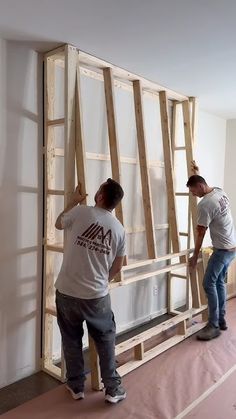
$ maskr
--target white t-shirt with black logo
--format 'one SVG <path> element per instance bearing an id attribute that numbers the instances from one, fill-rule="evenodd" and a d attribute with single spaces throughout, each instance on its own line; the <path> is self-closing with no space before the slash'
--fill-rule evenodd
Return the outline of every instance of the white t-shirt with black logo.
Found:
<path id="1" fill-rule="evenodd" d="M 206 194 L 198 204 L 198 225 L 206 227 L 209 227 L 210 233 L 211 238 L 213 247 L 217 249 L 231 249 L 236 247 L 236 238 L 234 224 L 231 212 L 228 198 L 223 190 L 219 188 L 214 188 L 211 193 Z"/>
<path id="2" fill-rule="evenodd" d="M 83 299 L 91 299 L 103 297 L 108 294 L 108 284 L 109 272 L 115 258 L 121 256 L 125 256 L 125 231 L 121 223 L 108 211 L 98 207 L 92 207 L 83 205 L 75 207 L 71 210 L 63 215 L 61 223 L 63 228 L 67 230 L 67 242 L 64 251 L 63 263 L 55 285 L 56 289 L 60 292 L 67 295 Z"/>

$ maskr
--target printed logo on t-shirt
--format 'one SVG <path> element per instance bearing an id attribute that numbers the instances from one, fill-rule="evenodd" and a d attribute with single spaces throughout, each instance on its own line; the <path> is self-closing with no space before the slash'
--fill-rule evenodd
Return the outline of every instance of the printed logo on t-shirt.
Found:
<path id="1" fill-rule="evenodd" d="M 229 201 L 227 197 L 228 196 L 223 195 L 220 199 L 219 202 L 220 206 L 220 210 L 221 214 L 225 214 L 224 213 L 227 209 L 229 205 Z"/>
<path id="2" fill-rule="evenodd" d="M 109 230 L 105 232 L 105 228 L 97 223 L 93 223 L 81 234 L 83 235 L 78 235 L 76 239 L 75 244 L 86 248 L 90 250 L 109 255 L 111 250 L 112 233 L 110 229 Z"/>

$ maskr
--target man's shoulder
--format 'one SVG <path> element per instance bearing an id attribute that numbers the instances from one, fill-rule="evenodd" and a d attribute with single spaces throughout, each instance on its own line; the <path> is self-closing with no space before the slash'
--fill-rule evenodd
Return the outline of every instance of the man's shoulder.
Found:
<path id="1" fill-rule="evenodd" d="M 223 189 L 219 187 L 215 187 L 214 189 L 216 193 L 216 195 L 223 195 L 221 196 L 226 195 L 226 193 Z"/>
<path id="2" fill-rule="evenodd" d="M 91 209 L 92 207 L 85 205 L 77 205 L 77 206 L 73 208 L 73 210 L 75 218 L 79 217 L 78 218 L 79 220 L 84 213 L 86 217 L 88 215 L 91 213 Z"/>
<path id="3" fill-rule="evenodd" d="M 217 212 L 219 208 L 219 203 L 221 199 L 222 198 L 226 198 L 226 194 L 225 193 L 222 189 L 218 187 L 214 187 L 214 193 L 204 196 L 202 200 L 199 202 L 198 206 L 198 210 L 201 211 L 201 210 L 204 211 L 208 212 L 213 213 Z"/>
<path id="4" fill-rule="evenodd" d="M 84 205 L 79 205 L 77 208 L 80 210 L 78 211 L 85 212 L 91 212 L 93 208 L 92 206 Z"/>
<path id="5" fill-rule="evenodd" d="M 124 226 L 122 224 L 116 217 L 117 216 L 113 216 L 112 218 L 112 222 L 113 222 L 115 228 L 122 234 L 125 232 Z"/>
<path id="6" fill-rule="evenodd" d="M 202 198 L 202 199 L 198 204 L 198 210 L 201 211 L 209 211 L 214 208 L 215 204 L 215 199 L 212 197 L 208 197 L 206 196 Z"/>
<path id="7" fill-rule="evenodd" d="M 207 205 L 207 201 L 202 198 L 200 202 L 199 200 L 197 207 L 198 207 L 198 210 L 202 210 L 201 209 L 206 207 Z"/>
<path id="8" fill-rule="evenodd" d="M 219 188 L 220 187 L 216 187 L 215 186 L 214 191 L 215 192 L 211 197 L 210 196 L 208 201 L 209 205 L 214 206 L 218 206 L 221 199 L 224 198 L 222 199 L 228 198 L 226 194 L 223 189 Z"/>
<path id="9" fill-rule="evenodd" d="M 212 191 L 204 196 L 201 200 L 198 205 L 201 206 L 210 205 L 216 201 L 217 201 L 218 197 L 221 196 L 225 195 L 224 191 L 220 188 L 218 187 L 214 187 Z"/>

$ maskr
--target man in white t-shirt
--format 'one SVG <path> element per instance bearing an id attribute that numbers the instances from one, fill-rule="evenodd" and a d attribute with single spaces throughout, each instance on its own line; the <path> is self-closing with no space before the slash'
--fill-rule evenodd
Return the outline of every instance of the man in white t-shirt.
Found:
<path id="1" fill-rule="evenodd" d="M 213 248 L 213 253 L 209 260 L 203 281 L 203 286 L 207 296 L 209 315 L 208 323 L 205 328 L 201 330 L 197 336 L 199 340 L 210 340 L 220 335 L 220 330 L 227 330 L 225 318 L 226 298 L 226 290 L 225 281 L 228 268 L 235 256 L 236 241 L 235 230 L 228 198 L 222 189 L 208 186 L 204 178 L 196 174 L 188 179 L 187 186 L 193 195 L 202 198 L 198 205 L 197 236 L 194 253 L 192 257 L 189 261 L 190 268 L 195 269 L 197 264 L 198 257 L 206 231 L 209 227 Z M 193 166 L 198 173 L 198 168 L 193 161 Z"/>
<path id="2" fill-rule="evenodd" d="M 121 185 L 109 178 L 99 189 L 95 196 L 95 207 L 79 205 L 86 197 L 81 195 L 79 185 L 76 189 L 71 201 L 65 210 L 58 217 L 55 225 L 58 230 L 66 229 L 67 237 L 62 266 L 55 285 L 56 292 L 57 319 L 61 334 L 67 372 L 67 387 L 74 399 L 84 399 L 84 383 L 85 379 L 83 355 L 82 350 L 83 322 L 86 321 L 89 334 L 95 342 L 100 359 L 101 375 L 106 390 L 105 398 L 108 402 L 116 403 L 126 397 L 126 393 L 121 384 L 121 379 L 116 370 L 115 353 L 115 334 L 116 330 L 113 312 L 112 313 L 108 284 L 122 268 L 125 254 L 125 231 L 120 222 L 111 213 L 122 199 L 124 194 Z"/>

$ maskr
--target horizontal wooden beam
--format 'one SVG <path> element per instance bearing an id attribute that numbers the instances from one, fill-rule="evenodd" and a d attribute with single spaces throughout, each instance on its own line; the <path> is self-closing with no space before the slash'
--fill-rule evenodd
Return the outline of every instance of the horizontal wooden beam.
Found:
<path id="1" fill-rule="evenodd" d="M 123 271 L 134 269 L 154 264 L 165 261 L 180 257 L 186 255 L 190 255 L 188 254 L 193 253 L 194 249 L 189 249 L 176 253 L 172 253 L 159 257 L 155 259 L 151 259 L 142 261 L 136 262 L 127 266 L 123 267 Z"/>
<path id="2" fill-rule="evenodd" d="M 194 249 L 190 249 L 188 250 L 182 251 L 178 253 L 167 254 L 167 255 L 153 259 L 149 259 L 137 262 L 124 266 L 123 265 L 122 272 L 123 272 L 143 267 L 155 264 L 161 262 L 176 258 L 178 258 L 185 255 L 188 255 L 194 251 Z M 50 251 L 62 253 L 64 251 L 62 243 L 56 243 L 54 244 L 45 244 L 47 250 Z M 187 266 L 187 263 L 183 263 L 185 264 L 169 265 L 168 268 L 169 269 L 165 272 L 169 272 L 173 269 L 171 268 L 174 267 L 179 266 L 179 270 L 180 269 Z M 111 283 L 111 288 L 118 286 L 118 283 Z M 158 275 L 154 273 L 156 272 L 151 272 L 149 276 L 150 277 L 151 276 Z M 135 278 L 130 278 L 131 282 L 135 282 Z M 125 285 L 128 280 L 124 280 Z M 202 260 L 200 259 L 197 261 L 199 262 Z M 162 273 L 164 272 L 158 272 L 160 273 L 158 274 Z M 165 268 L 162 269 L 167 269 L 167 267 Z"/>
<path id="3" fill-rule="evenodd" d="M 45 309 L 45 313 L 46 313 L 55 317 L 57 316 L 56 306 L 52 306 L 50 307 L 46 307 Z"/>
<path id="4" fill-rule="evenodd" d="M 189 193 L 187 192 L 176 192 L 175 195 L 177 196 L 181 196 L 179 197 L 184 196 L 189 196 Z"/>
<path id="5" fill-rule="evenodd" d="M 64 157 L 64 148 L 55 148 L 54 151 L 54 155 L 60 157 Z"/>
<path id="6" fill-rule="evenodd" d="M 176 309 L 172 309 L 170 313 L 168 314 L 174 315 L 178 315 L 182 314 L 182 312 Z"/>
<path id="7" fill-rule="evenodd" d="M 143 358 L 140 360 L 132 360 L 117 368 L 118 373 L 122 376 L 126 375 L 127 374 L 155 357 L 184 340 L 188 337 L 205 327 L 206 323 L 204 322 L 202 323 L 198 323 L 195 325 L 188 328 L 185 335 L 181 335 L 179 334 L 174 336 L 159 344 L 155 347 L 151 349 L 146 352 L 144 352 Z"/>
<path id="8" fill-rule="evenodd" d="M 90 160 L 106 161 L 110 162 L 110 155 L 96 153 L 86 152 L 86 157 L 89 161 Z M 134 158 L 122 156 L 120 158 L 121 163 L 131 164 L 136 165 L 138 164 L 138 159 Z M 164 163 L 163 161 L 155 160 L 151 160 L 149 161 L 148 162 L 148 166 L 151 167 L 157 167 L 164 168 Z M 55 155 L 60 157 L 64 157 L 64 149 L 62 148 L 55 148 L 54 153 Z"/>
<path id="9" fill-rule="evenodd" d="M 185 320 L 197 315 L 203 311 L 207 308 L 205 306 L 199 309 L 191 309 L 166 321 L 143 332 L 117 345 L 115 350 L 116 356 L 122 353 L 151 338 L 160 334 Z"/>
<path id="10" fill-rule="evenodd" d="M 185 279 L 186 281 L 187 277 L 186 275 L 176 274 L 171 274 L 171 277 L 183 279 Z"/>
<path id="11" fill-rule="evenodd" d="M 64 196 L 64 190 L 60 190 L 48 189 L 46 192 L 46 194 L 51 195 L 57 195 Z"/>
<path id="12" fill-rule="evenodd" d="M 145 353 L 142 360 L 132 360 L 117 368 L 117 372 L 122 376 L 126 375 L 127 374 L 145 363 L 159 355 L 178 343 L 184 340 L 184 336 L 182 335 L 176 335 L 164 342 L 151 349 Z"/>
<path id="13" fill-rule="evenodd" d="M 122 284 L 121 283 L 111 282 L 110 284 L 110 288 L 114 288 L 118 287 L 122 285 L 126 285 L 130 284 L 134 282 L 138 282 L 138 281 L 147 279 L 151 277 L 158 276 L 162 274 L 166 273 L 186 267 L 189 264 L 185 263 L 176 263 L 178 264 L 167 265 L 166 267 L 153 271 L 146 273 L 140 274 L 130 278 L 123 279 Z M 129 266 L 128 264 L 127 268 Z"/>
<path id="14" fill-rule="evenodd" d="M 125 228 L 126 234 L 134 234 L 144 232 L 146 231 L 145 226 L 136 226 L 132 227 L 127 227 Z M 154 224 L 154 229 L 157 230 L 164 230 L 169 228 L 169 225 L 167 224 L 156 224 L 155 226 Z"/>
<path id="15" fill-rule="evenodd" d="M 47 244 L 45 245 L 47 250 L 50 251 L 61 253 L 65 252 L 64 251 L 63 245 L 61 244 Z"/>
<path id="16" fill-rule="evenodd" d="M 63 45 L 56 48 L 44 54 L 44 59 L 50 58 L 50 59 L 54 60 L 61 59 L 63 58 L 65 53 L 65 49 L 66 45 Z"/>
<path id="17" fill-rule="evenodd" d="M 89 160 L 109 161 L 110 161 L 110 155 L 100 154 L 95 153 L 91 153 L 87 152 L 86 154 L 86 158 Z M 137 165 L 139 163 L 137 159 L 129 157 L 121 156 L 120 159 L 121 163 Z M 157 167 L 164 168 L 164 162 L 162 161 L 155 160 L 151 160 L 149 161 L 148 162 L 148 166 L 151 167 Z"/>
<path id="18" fill-rule="evenodd" d="M 170 89 L 166 89 L 165 87 L 158 84 L 142 77 L 138 75 L 118 67 L 110 63 L 100 59 L 81 51 L 79 51 L 79 55 L 80 63 L 85 66 L 92 67 L 92 69 L 103 69 L 109 67 L 113 70 L 114 76 L 122 80 L 127 80 L 132 82 L 138 80 L 142 82 L 143 88 L 145 90 L 150 91 L 154 93 L 158 93 L 161 91 L 166 90 L 168 95 L 168 99 L 177 100 L 181 102 L 188 99 L 188 97 L 174 91 Z"/>
<path id="19" fill-rule="evenodd" d="M 80 75 L 89 78 L 100 81 L 100 82 L 104 82 L 104 77 L 103 79 L 102 71 L 99 69 L 92 70 L 91 68 L 84 67 L 80 65 Z M 130 81 L 123 81 L 118 78 L 114 78 L 114 84 L 116 88 L 131 92 L 133 91 L 132 85 Z M 150 98 L 155 101 L 159 102 L 159 96 L 158 92 L 154 92 L 147 90 L 143 90 L 143 95 Z M 64 59 L 57 59 L 55 62 L 56 66 L 63 68 L 65 68 L 65 63 Z"/>
<path id="20" fill-rule="evenodd" d="M 120 75 L 121 68 L 116 67 L 119 72 L 115 71 L 114 76 L 114 83 L 115 87 L 127 91 L 132 92 L 132 86 L 131 82 L 138 79 L 142 81 L 145 80 L 143 92 L 144 96 L 150 97 L 154 100 L 159 101 L 159 91 L 166 90 L 169 94 L 169 98 L 175 100 L 172 96 L 176 96 L 180 97 L 180 101 L 178 103 L 180 104 L 182 101 L 187 99 L 187 97 L 157 84 L 135 74 L 132 75 L 131 73 L 124 70 L 123 71 L 124 76 L 122 77 Z M 104 62 L 106 61 L 99 60 L 100 62 L 102 61 L 104 65 L 103 66 L 86 63 L 83 59 L 81 63 L 81 54 L 80 57 L 80 74 L 86 77 L 103 82 L 104 80 L 102 73 L 102 69 L 109 67 L 113 69 L 115 68 L 109 63 Z M 61 68 L 65 68 L 65 60 L 59 55 L 55 57 L 55 64 Z M 126 74 L 129 74 L 129 77 L 125 77 Z"/>
<path id="21" fill-rule="evenodd" d="M 158 276 L 165 273 L 171 272 L 175 270 L 179 270 L 188 266 L 188 262 L 184 263 L 180 263 L 169 265 L 163 268 L 158 269 L 158 270 L 145 273 L 138 275 L 136 275 L 133 277 L 123 279 L 123 280 L 122 284 L 120 283 L 111 282 L 110 284 L 110 288 L 115 288 L 122 285 L 128 285 L 131 283 L 141 281 L 139 280 L 144 280 L 154 276 Z M 202 262 L 202 259 L 198 259 L 198 264 Z M 198 306 L 193 305 L 194 309 Z M 127 269 L 129 266 L 128 264 Z"/>
<path id="22" fill-rule="evenodd" d="M 182 151 L 186 150 L 186 147 L 185 146 L 177 147 L 179 146 L 173 148 L 175 149 L 173 150 L 178 151 Z"/>
<path id="23" fill-rule="evenodd" d="M 57 118 L 59 119 L 47 120 L 46 122 L 47 126 L 59 126 L 64 124 L 65 123 L 65 119 L 63 118 Z"/>
<path id="24" fill-rule="evenodd" d="M 80 74 L 86 77 L 90 78 L 104 82 L 104 79 L 102 73 L 83 67 L 80 66 Z M 120 89 L 127 91 L 131 93 L 133 92 L 132 84 L 129 82 L 122 81 L 114 77 L 114 84 L 115 88 Z M 158 102 L 159 101 L 159 97 L 157 93 L 149 92 L 151 91 L 147 91 L 143 91 L 144 96 L 149 97 L 153 100 Z"/>

